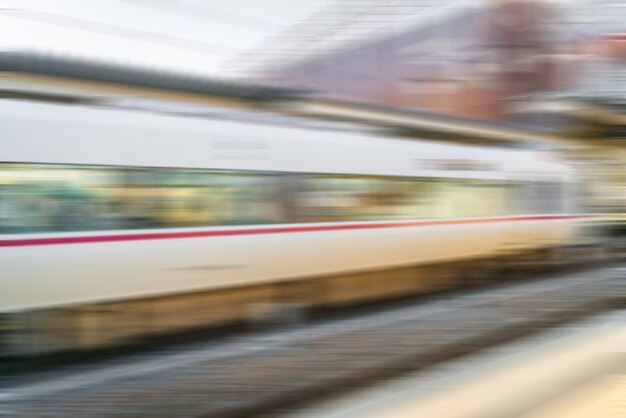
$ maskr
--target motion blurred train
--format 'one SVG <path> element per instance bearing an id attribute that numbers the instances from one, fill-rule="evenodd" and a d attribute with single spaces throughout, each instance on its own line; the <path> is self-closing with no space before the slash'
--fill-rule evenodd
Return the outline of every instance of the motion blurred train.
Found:
<path id="1" fill-rule="evenodd" d="M 391 137 L 354 130 L 324 129 L 156 114 L 144 111 L 8 100 L 0 100 L 0 122 L 3 134 L 0 143 L 0 314 L 3 355 L 24 355 L 112 346 L 192 329 L 236 323 L 282 306 L 318 307 L 347 305 L 374 299 L 429 292 L 458 285 L 470 272 L 487 271 L 501 260 L 550 253 L 576 242 L 578 226 L 583 219 L 576 197 L 576 175 L 570 168 L 534 151 L 453 145 Z"/>

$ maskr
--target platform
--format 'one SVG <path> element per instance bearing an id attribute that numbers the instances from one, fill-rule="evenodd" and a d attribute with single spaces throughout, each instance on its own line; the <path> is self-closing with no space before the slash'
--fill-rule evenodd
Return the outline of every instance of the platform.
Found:
<path id="1" fill-rule="evenodd" d="M 398 379 L 371 388 L 285 415 L 290 418 L 401 418 L 426 417 L 469 418 L 626 418 L 626 310 L 613 312 L 495 348 Z"/>

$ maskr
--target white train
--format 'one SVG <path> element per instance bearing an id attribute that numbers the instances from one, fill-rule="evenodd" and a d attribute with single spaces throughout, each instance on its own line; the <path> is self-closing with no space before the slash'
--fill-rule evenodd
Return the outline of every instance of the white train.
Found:
<path id="1" fill-rule="evenodd" d="M 0 101 L 0 258 L 0 318 L 4 318 L 4 348 L 13 354 L 83 347 L 98 347 L 192 327 L 238 321 L 259 307 L 295 302 L 308 306 L 345 303 L 438 288 L 451 277 L 449 265 L 464 269 L 476 262 L 563 247 L 575 237 L 576 224 L 582 219 L 574 200 L 575 176 L 568 168 L 534 152 L 451 145 L 350 132 L 160 115 L 144 112 L 6 100 Z"/>

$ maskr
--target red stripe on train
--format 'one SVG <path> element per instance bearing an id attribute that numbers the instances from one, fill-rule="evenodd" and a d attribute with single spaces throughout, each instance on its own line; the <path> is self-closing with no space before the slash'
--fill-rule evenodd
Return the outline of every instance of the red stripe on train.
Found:
<path id="1" fill-rule="evenodd" d="M 508 218 L 445 219 L 443 220 L 413 221 L 390 223 L 344 224 L 308 226 L 304 225 L 279 227 L 265 227 L 250 229 L 230 229 L 206 231 L 168 232 L 153 232 L 133 234 L 124 234 L 93 236 L 76 236 L 33 238 L 27 238 L 0 240 L 0 247 L 88 243 L 164 239 L 248 235 L 283 233 L 330 231 L 363 229 L 374 229 L 404 227 L 432 226 L 516 221 L 562 220 L 567 219 L 579 218 L 582 216 L 556 215 L 543 215 L 539 216 L 528 216 Z"/>

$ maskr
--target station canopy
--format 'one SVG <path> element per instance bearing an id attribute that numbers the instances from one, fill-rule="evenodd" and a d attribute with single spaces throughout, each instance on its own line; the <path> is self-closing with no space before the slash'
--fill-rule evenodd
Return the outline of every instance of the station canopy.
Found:
<path id="1" fill-rule="evenodd" d="M 412 138 L 425 138 L 444 141 L 504 145 L 548 142 L 553 145 L 569 143 L 569 139 L 554 131 L 538 130 L 535 126 L 481 120 L 440 114 L 436 112 L 323 97 L 310 90 L 278 86 L 253 84 L 223 80 L 203 75 L 148 68 L 45 54 L 19 51 L 15 52 L 0 52 L 0 98 L 20 98 L 81 103 L 109 104 L 122 102 L 131 98 L 142 98 L 170 103 L 206 105 L 207 114 L 212 113 L 209 108 L 216 107 L 261 111 L 268 113 L 363 125 L 385 130 L 396 135 Z M 202 116 L 202 111 L 194 109 L 195 116 Z"/>

